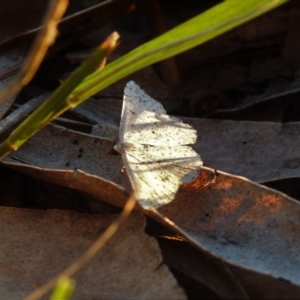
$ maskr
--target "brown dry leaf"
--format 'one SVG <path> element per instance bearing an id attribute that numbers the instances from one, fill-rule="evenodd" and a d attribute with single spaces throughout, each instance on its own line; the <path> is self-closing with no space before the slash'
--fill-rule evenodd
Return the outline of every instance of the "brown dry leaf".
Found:
<path id="1" fill-rule="evenodd" d="M 0 207 L 1 244 L 0 259 L 1 263 L 0 282 L 0 299 L 20 299 L 62 271 L 77 259 L 116 218 L 116 215 L 101 215 L 81 214 L 69 211 L 53 210 L 44 211 L 38 210 L 20 209 Z M 78 272 L 75 278 L 77 285 L 72 299 L 186 299 L 185 294 L 167 268 L 162 262 L 160 251 L 155 239 L 149 237 L 144 233 L 145 217 L 139 213 L 133 213 L 117 233 L 99 253 L 82 269 Z"/>
<path id="2" fill-rule="evenodd" d="M 283 123 L 261 122 L 219 120 L 197 119 L 183 118 L 185 122 L 193 126 L 198 131 L 198 141 L 195 145 L 195 149 L 202 157 L 205 166 L 245 177 L 258 182 L 264 182 L 272 180 L 300 176 L 300 160 L 296 150 L 300 148 L 300 123 Z"/>
<path id="3" fill-rule="evenodd" d="M 48 181 L 57 184 L 83 191 L 97 199 L 105 201 L 118 206 L 123 206 L 127 196 L 122 184 L 123 179 L 121 172 L 122 164 L 120 156 L 116 154 L 112 147 L 116 144 L 110 140 L 84 134 L 63 128 L 59 126 L 49 124 L 44 128 L 17 151 L 6 157 L 1 163 L 5 165 L 42 180 Z"/>
<path id="4" fill-rule="evenodd" d="M 220 172 L 215 173 L 212 169 L 203 168 L 199 177 L 193 184 L 182 186 L 173 202 L 159 209 L 160 213 L 176 224 L 178 230 L 192 243 L 204 251 L 208 251 L 217 257 L 245 271 L 250 270 L 276 278 L 280 278 L 299 286 L 300 282 L 299 275 L 300 261 L 299 256 L 300 250 L 299 235 L 300 225 L 299 221 L 300 213 L 300 207 L 297 201 L 281 193 L 255 183 L 243 178 Z"/>

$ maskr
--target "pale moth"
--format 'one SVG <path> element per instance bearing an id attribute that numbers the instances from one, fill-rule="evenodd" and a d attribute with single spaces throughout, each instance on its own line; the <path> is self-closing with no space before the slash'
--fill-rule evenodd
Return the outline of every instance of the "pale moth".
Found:
<path id="1" fill-rule="evenodd" d="M 155 208 L 169 203 L 173 200 L 178 189 L 181 183 L 187 183 L 192 181 L 198 176 L 202 162 L 200 157 L 189 145 L 195 143 L 197 136 L 196 131 L 190 126 L 177 118 L 168 116 L 162 105 L 148 95 L 136 84 L 132 80 L 126 84 L 124 92 L 123 104 L 120 124 L 119 135 L 120 142 L 115 145 L 114 149 L 122 154 L 123 162 L 137 200 L 140 205 L 146 209 Z"/>

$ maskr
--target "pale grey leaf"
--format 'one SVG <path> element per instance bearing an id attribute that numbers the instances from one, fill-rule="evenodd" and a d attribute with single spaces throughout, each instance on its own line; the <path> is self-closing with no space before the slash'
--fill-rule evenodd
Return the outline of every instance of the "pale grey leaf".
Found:
<path id="1" fill-rule="evenodd" d="M 194 145 L 194 149 L 201 154 L 206 166 L 234 174 L 246 177 L 257 182 L 264 182 L 274 180 L 300 176 L 300 161 L 298 151 L 300 144 L 300 122 L 288 123 L 262 122 L 241 121 L 219 120 L 199 119 L 185 118 L 184 120 L 197 129 L 199 141 Z"/>

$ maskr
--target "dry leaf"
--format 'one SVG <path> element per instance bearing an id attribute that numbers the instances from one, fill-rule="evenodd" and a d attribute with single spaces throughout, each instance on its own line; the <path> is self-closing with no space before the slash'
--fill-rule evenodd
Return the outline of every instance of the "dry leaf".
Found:
<path id="1" fill-rule="evenodd" d="M 113 149 L 115 142 L 109 140 L 72 131 L 56 125 L 48 125 L 44 128 L 17 151 L 6 157 L 1 163 L 5 165 L 42 180 L 69 187 L 83 191 L 92 196 L 96 199 L 105 201 L 114 205 L 123 206 L 126 200 L 127 196 L 122 184 L 123 179 L 121 172 L 122 163 L 119 155 L 117 155 Z"/>
<path id="2" fill-rule="evenodd" d="M 300 146 L 300 123 L 281 123 L 261 122 L 239 121 L 196 119 L 183 118 L 184 122 L 188 123 L 196 129 L 198 133 L 198 141 L 194 148 L 201 156 L 205 166 L 238 175 L 246 177 L 254 181 L 261 182 L 298 176 L 300 175 L 300 161 L 296 151 Z"/>
<path id="3" fill-rule="evenodd" d="M 1 244 L 0 259 L 1 263 L 0 282 L 0 299 L 20 299 L 33 290 L 62 271 L 79 257 L 115 219 L 116 215 L 99 215 L 81 214 L 69 211 L 51 210 L 46 211 L 0 207 Z M 82 269 L 75 275 L 76 289 L 71 299 L 186 299 L 183 291 L 178 285 L 168 269 L 162 262 L 160 251 L 154 238 L 149 237 L 144 233 L 145 217 L 138 213 L 133 213 L 119 231 L 97 255 Z"/>
<path id="4" fill-rule="evenodd" d="M 299 273 L 300 263 L 299 257 L 300 247 L 298 235 L 300 228 L 299 218 L 300 214 L 300 207 L 297 201 L 279 192 L 257 184 L 246 179 L 221 172 L 214 173 L 211 169 L 202 169 L 200 176 L 194 183 L 182 187 L 172 203 L 159 209 L 160 213 L 171 220 L 184 232 L 187 239 L 216 256 L 236 266 L 269 275 L 275 278 L 281 278 L 296 285 L 300 285 Z"/>
<path id="5" fill-rule="evenodd" d="M 85 134 L 66 129 L 63 127 L 55 125 L 48 125 L 44 128 L 17 151 L 12 153 L 6 160 L 12 162 L 21 162 L 24 164 L 51 169 L 70 170 L 74 172 L 81 170 L 91 175 L 100 176 L 117 184 L 121 183 L 120 169 L 117 168 L 120 163 L 120 156 L 112 149 L 116 142 L 106 139 L 102 139 L 98 137 Z"/>

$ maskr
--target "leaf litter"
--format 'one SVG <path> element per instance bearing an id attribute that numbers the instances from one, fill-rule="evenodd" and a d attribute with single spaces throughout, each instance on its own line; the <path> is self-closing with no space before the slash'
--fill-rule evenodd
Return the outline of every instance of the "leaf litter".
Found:
<path id="1" fill-rule="evenodd" d="M 297 299 L 299 292 L 299 285 L 296 279 L 295 266 L 289 271 L 280 266 L 281 262 L 298 265 L 296 255 L 298 251 L 297 236 L 293 230 L 297 225 L 298 204 L 287 196 L 255 184 L 244 178 L 240 178 L 219 172 L 215 173 L 211 170 L 204 169 L 194 184 L 187 184 L 181 187 L 174 202 L 161 209 L 164 215 L 170 218 L 180 230 L 185 230 L 187 242 L 196 247 L 196 253 L 203 250 L 208 256 L 224 263 L 243 286 L 250 297 L 254 299 L 261 298 Z M 246 177 L 258 182 L 299 176 L 297 154 L 298 123 L 283 124 L 256 122 L 226 121 L 191 119 L 186 118 L 184 122 L 197 128 L 199 139 L 194 149 L 201 154 L 206 166 Z M 21 149 L 16 154 L 15 158 L 8 158 L 9 164 L 39 178 L 64 185 L 84 191 L 88 193 L 90 188 L 95 198 L 122 206 L 126 199 L 124 180 L 120 171 L 122 164 L 119 156 L 116 160 L 110 155 L 102 166 L 102 171 L 95 170 L 92 154 L 85 165 L 80 163 L 69 166 L 65 165 L 69 156 L 73 161 L 86 157 L 74 146 L 65 157 L 62 149 L 70 142 L 65 141 L 52 152 L 60 153 L 51 161 L 50 149 L 56 143 L 59 130 L 53 130 L 53 136 L 45 134 L 48 144 L 41 137 L 33 148 Z M 207 285 L 219 295 L 241 299 L 241 294 L 232 294 L 223 287 L 219 287 L 211 280 Z M 112 132 L 95 130 L 93 134 L 105 135 L 113 141 Z M 109 148 L 115 142 L 104 140 L 103 144 Z M 105 168 L 111 169 L 113 164 L 116 173 L 105 172 Z M 74 137 L 74 132 L 65 130 L 65 134 Z M 96 147 L 89 147 L 88 151 L 97 152 Z M 41 142 L 48 147 L 37 148 Z M 271 201 L 274 205 L 263 205 Z M 116 198 L 123 200 L 116 204 Z M 243 224 L 242 228 L 238 228 L 237 224 Z M 216 265 L 212 263 L 208 265 L 212 268 Z M 190 270 L 185 270 L 186 274 L 191 274 Z M 195 254 L 195 261 L 200 257 Z M 80 139 L 82 134 L 76 133 Z M 206 212 L 210 209 L 215 213 Z M 249 265 L 253 260 L 255 265 Z M 95 129 L 101 125 L 96 124 Z M 249 256 L 252 260 L 247 262 Z M 62 231 L 58 227 L 57 232 Z M 197 281 L 202 282 L 198 277 Z M 36 161 L 35 156 L 39 157 Z M 257 259 L 252 258 L 256 255 Z"/>
<path id="2" fill-rule="evenodd" d="M 167 217 L 186 233 L 185 237 L 189 240 L 196 241 L 198 247 L 218 257 L 223 261 L 236 267 L 246 273 L 250 270 L 276 278 L 281 277 L 299 286 L 297 278 L 297 257 L 298 247 L 295 243 L 297 232 L 297 219 L 298 203 L 279 193 L 241 178 L 234 177 L 206 170 L 198 178 L 195 183 L 185 184 L 180 190 L 176 197 L 174 202 L 160 209 L 163 215 Z M 97 148 L 94 147 L 96 137 L 64 129 L 58 126 L 48 125 L 19 150 L 6 159 L 6 164 L 15 164 L 17 160 L 27 164 L 22 168 L 28 174 L 81 190 L 91 194 L 99 199 L 122 206 L 122 202 L 117 203 L 116 198 L 123 198 L 123 204 L 126 198 L 122 184 L 123 179 L 120 170 L 116 165 L 122 166 L 120 157 L 110 153 L 116 142 L 105 139 L 97 138 Z M 102 168 L 95 166 L 95 157 L 101 155 Z M 81 145 L 90 149 L 89 155 L 85 155 L 86 150 L 80 150 Z M 55 147 L 49 147 L 54 138 L 57 142 Z M 201 180 L 208 181 L 204 184 L 200 185 Z M 109 192 L 103 194 L 103 187 Z M 67 171 L 66 160 L 70 163 Z M 285 264 L 282 263 L 284 258 L 288 258 Z M 185 208 L 183 213 L 182 207 L 183 203 Z M 28 164 L 35 164 L 34 168 Z M 111 194 L 117 196 L 112 199 Z M 204 133 L 206 128 L 202 125 Z M 287 251 L 292 251 L 289 256 Z M 82 157 L 78 158 L 81 153 Z"/>

